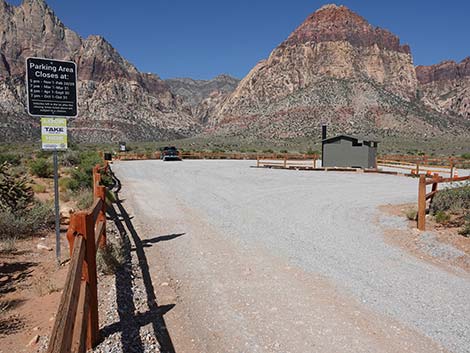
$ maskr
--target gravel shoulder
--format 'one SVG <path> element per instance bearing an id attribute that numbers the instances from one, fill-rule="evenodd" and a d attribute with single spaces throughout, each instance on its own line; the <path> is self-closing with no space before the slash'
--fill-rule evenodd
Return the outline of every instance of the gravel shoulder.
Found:
<path id="1" fill-rule="evenodd" d="M 176 352 L 303 352 L 310 351 L 333 352 L 437 352 L 441 351 L 466 352 L 470 344 L 469 331 L 470 304 L 462 294 L 470 291 L 469 276 L 456 275 L 415 257 L 384 241 L 384 229 L 373 221 L 378 215 L 378 206 L 389 203 L 400 204 L 415 201 L 417 189 L 416 180 L 386 175 L 321 172 L 303 172 L 250 168 L 251 161 L 185 161 L 181 163 L 164 163 L 160 161 L 135 161 L 115 163 L 114 170 L 123 183 L 122 198 L 138 234 L 149 246 L 144 248 L 157 299 L 162 298 L 175 306 L 164 315 Z"/>

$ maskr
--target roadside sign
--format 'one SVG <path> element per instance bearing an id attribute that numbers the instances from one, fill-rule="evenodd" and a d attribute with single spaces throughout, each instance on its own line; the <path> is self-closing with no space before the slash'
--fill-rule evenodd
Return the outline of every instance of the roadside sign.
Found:
<path id="1" fill-rule="evenodd" d="M 41 130 L 42 150 L 67 150 L 67 120 L 64 118 L 41 118 Z"/>
<path id="2" fill-rule="evenodd" d="M 26 59 L 26 77 L 28 113 L 33 116 L 46 117 L 77 117 L 77 90 L 76 83 L 77 72 L 76 63 L 69 61 L 63 61 L 48 59 L 31 57 Z"/>

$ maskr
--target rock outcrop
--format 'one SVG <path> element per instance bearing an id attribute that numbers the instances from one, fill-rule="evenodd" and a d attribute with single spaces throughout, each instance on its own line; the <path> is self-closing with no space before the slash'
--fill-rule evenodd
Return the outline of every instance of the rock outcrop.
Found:
<path id="1" fill-rule="evenodd" d="M 282 43 L 270 54 L 269 58 L 258 63 L 240 83 L 235 91 L 221 102 L 215 115 L 209 118 L 208 133 L 252 134 L 269 138 L 307 136 L 322 123 L 329 121 L 343 132 L 383 135 L 413 135 L 430 136 L 460 129 L 461 121 L 457 118 L 447 118 L 421 105 L 417 100 L 418 81 L 409 46 L 400 44 L 399 38 L 385 30 L 371 26 L 367 21 L 344 6 L 326 5 L 311 15 Z"/>
<path id="2" fill-rule="evenodd" d="M 195 107 L 210 96 L 216 93 L 225 94 L 233 92 L 236 88 L 240 81 L 240 80 L 225 74 L 221 74 L 210 80 L 196 80 L 189 78 L 180 78 L 166 79 L 164 83 L 167 83 L 174 94 L 183 98 L 190 106 Z"/>
<path id="3" fill-rule="evenodd" d="M 426 105 L 438 111 L 445 113 L 456 114 L 470 120 L 470 56 L 459 63 L 452 61 L 444 61 L 439 64 L 430 66 L 420 66 L 416 67 L 417 76 L 420 88 L 420 98 Z"/>
<path id="4" fill-rule="evenodd" d="M 3 0 L 0 0 L 0 127 L 0 139 L 11 140 L 39 135 L 38 119 L 27 116 L 25 104 L 25 89 L 24 82 L 26 57 L 35 56 L 75 61 L 78 67 L 79 117 L 70 120 L 72 138 L 77 141 L 98 142 L 124 140 L 140 140 L 177 138 L 192 135 L 200 129 L 199 125 L 192 116 L 190 109 L 186 108 L 181 99 L 172 94 L 167 84 L 156 75 L 140 73 L 133 65 L 128 62 L 102 37 L 94 36 L 84 39 L 66 27 L 54 14 L 43 0 L 26 0 L 19 6 L 11 6 Z"/>

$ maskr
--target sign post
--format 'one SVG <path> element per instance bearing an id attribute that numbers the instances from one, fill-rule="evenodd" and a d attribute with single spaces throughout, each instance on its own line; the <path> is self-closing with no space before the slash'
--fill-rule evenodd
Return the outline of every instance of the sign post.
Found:
<path id="1" fill-rule="evenodd" d="M 41 133 L 42 149 L 45 150 L 53 151 L 54 179 L 55 223 L 56 245 L 56 255 L 58 263 L 60 264 L 61 253 L 60 246 L 60 224 L 58 158 L 58 151 L 67 149 L 67 122 L 64 117 L 77 117 L 77 89 L 76 85 L 77 77 L 77 71 L 75 62 L 38 58 L 27 58 L 26 63 L 26 76 L 27 98 L 28 113 L 33 116 L 41 117 Z"/>

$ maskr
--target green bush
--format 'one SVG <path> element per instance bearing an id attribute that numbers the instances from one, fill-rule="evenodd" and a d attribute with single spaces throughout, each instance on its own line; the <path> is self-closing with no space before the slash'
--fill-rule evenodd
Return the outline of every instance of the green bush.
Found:
<path id="1" fill-rule="evenodd" d="M 52 205 L 53 204 L 36 202 L 32 207 L 19 212 L 14 212 L 7 210 L 0 211 L 0 240 L 6 240 L 14 238 L 23 238 L 34 235 L 45 229 L 50 228 L 54 223 L 54 213 Z"/>
<path id="2" fill-rule="evenodd" d="M 25 175 L 19 176 L 12 171 L 11 165 L 5 162 L 0 167 L 0 210 L 14 213 L 19 212 L 31 206 L 34 200 L 34 195 L 29 183 L 29 181 Z"/>
<path id="3" fill-rule="evenodd" d="M 460 156 L 465 159 L 470 159 L 470 153 L 465 153 Z"/>
<path id="4" fill-rule="evenodd" d="M 467 214 L 465 217 L 465 222 L 462 229 L 459 232 L 459 234 L 464 236 L 466 237 L 470 237 L 470 214 Z"/>
<path id="5" fill-rule="evenodd" d="M 93 198 L 93 192 L 89 189 L 82 189 L 74 193 L 73 197 L 77 202 L 77 207 L 82 210 L 85 210 L 91 207 L 93 204 L 94 199 Z"/>
<path id="6" fill-rule="evenodd" d="M 467 184 L 463 186 L 454 188 L 450 188 L 442 190 L 436 194 L 431 205 L 431 213 L 435 214 L 440 211 L 460 212 L 464 210 L 470 210 L 470 185 Z"/>
<path id="7" fill-rule="evenodd" d="M 413 221 L 417 219 L 417 209 L 415 208 L 411 208 L 407 210 L 405 214 L 408 219 Z"/>
<path id="8" fill-rule="evenodd" d="M 66 152 L 59 155 L 59 161 L 62 166 L 67 167 L 71 167 L 79 165 L 80 161 L 80 153 L 77 151 L 71 150 L 67 150 Z"/>
<path id="9" fill-rule="evenodd" d="M 435 215 L 435 219 L 437 223 L 443 224 L 447 223 L 450 219 L 450 215 L 443 211 L 437 211 Z"/>
<path id="10" fill-rule="evenodd" d="M 97 254 L 97 268 L 99 272 L 106 275 L 110 275 L 115 274 L 118 269 L 125 263 L 124 246 L 121 244 L 114 244 L 108 240 L 107 245 L 103 248 L 98 249 Z"/>
<path id="11" fill-rule="evenodd" d="M 43 178 L 49 178 L 53 176 L 53 167 L 52 163 L 48 160 L 43 158 L 38 158 L 36 159 L 30 163 L 30 170 L 33 175 Z"/>
<path id="12" fill-rule="evenodd" d="M 21 157 L 17 154 L 8 153 L 4 154 L 0 154 L 0 165 L 1 165 L 6 162 L 13 166 L 17 166 L 21 164 Z"/>
<path id="13" fill-rule="evenodd" d="M 101 164 L 102 160 L 98 153 L 94 151 L 88 151 L 80 154 L 80 162 L 78 166 L 73 170 L 71 174 L 72 180 L 69 184 L 69 188 L 74 191 L 86 188 L 92 188 L 92 179 L 93 169 L 97 164 Z"/>

